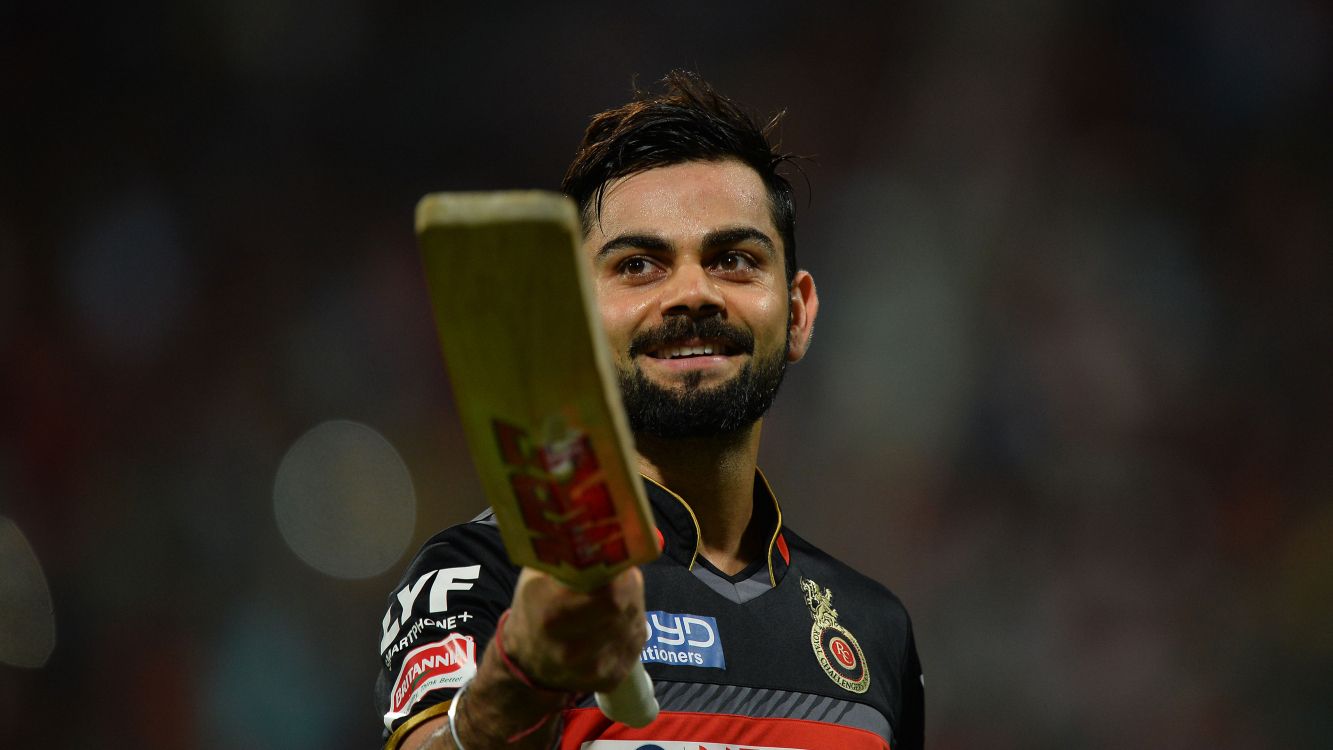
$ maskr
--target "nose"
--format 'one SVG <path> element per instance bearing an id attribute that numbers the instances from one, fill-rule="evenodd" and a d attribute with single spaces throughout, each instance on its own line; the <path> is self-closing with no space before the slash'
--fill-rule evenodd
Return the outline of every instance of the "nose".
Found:
<path id="1" fill-rule="evenodd" d="M 725 310 L 725 301 L 715 281 L 702 266 L 696 263 L 684 263 L 676 267 L 672 272 L 661 298 L 661 312 L 663 316 L 674 315 L 686 315 L 696 318 L 718 315 Z"/>

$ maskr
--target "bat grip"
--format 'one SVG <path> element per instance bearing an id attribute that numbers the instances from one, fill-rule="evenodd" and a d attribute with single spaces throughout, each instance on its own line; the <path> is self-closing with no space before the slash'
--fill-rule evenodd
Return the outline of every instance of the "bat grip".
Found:
<path id="1" fill-rule="evenodd" d="M 636 728 L 645 726 L 653 721 L 658 715 L 659 707 L 654 691 L 653 684 L 641 662 L 636 662 L 631 671 L 620 685 L 609 692 L 596 694 L 596 701 L 603 714 L 614 721 Z"/>

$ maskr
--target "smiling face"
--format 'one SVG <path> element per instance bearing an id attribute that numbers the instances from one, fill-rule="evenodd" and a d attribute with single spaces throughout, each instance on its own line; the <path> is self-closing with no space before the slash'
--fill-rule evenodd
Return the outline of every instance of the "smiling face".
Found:
<path id="1" fill-rule="evenodd" d="M 818 302 L 809 273 L 798 272 L 790 285 L 786 283 L 782 242 L 772 218 L 767 190 L 757 173 L 739 161 L 695 161 L 647 170 L 608 184 L 599 216 L 592 221 L 583 246 L 591 261 L 599 306 L 620 376 L 626 407 L 634 431 L 662 437 L 691 437 L 737 432 L 750 426 L 769 408 L 787 364 L 804 356 Z"/>

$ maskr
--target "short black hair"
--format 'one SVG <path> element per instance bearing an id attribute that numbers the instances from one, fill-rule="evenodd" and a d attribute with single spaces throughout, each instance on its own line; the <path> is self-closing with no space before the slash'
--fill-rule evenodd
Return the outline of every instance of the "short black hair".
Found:
<path id="1" fill-rule="evenodd" d="M 795 248 L 795 214 L 792 183 L 778 171 L 782 165 L 793 162 L 795 155 L 780 152 L 770 140 L 785 113 L 781 111 L 761 127 L 744 109 L 720 93 L 695 73 L 675 70 L 662 79 L 662 93 L 637 91 L 634 101 L 594 116 L 562 183 L 562 191 L 577 203 L 586 233 L 594 220 L 600 216 L 604 191 L 608 182 L 655 168 L 693 161 L 738 160 L 757 171 L 768 193 L 772 218 L 784 245 L 787 282 L 791 282 L 797 270 Z"/>

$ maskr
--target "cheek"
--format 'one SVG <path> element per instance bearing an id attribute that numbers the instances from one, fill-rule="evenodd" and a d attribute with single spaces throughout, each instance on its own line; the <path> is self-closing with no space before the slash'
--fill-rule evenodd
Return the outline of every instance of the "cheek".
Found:
<path id="1" fill-rule="evenodd" d="M 766 342 L 758 345 L 769 351 L 780 351 L 786 344 L 790 319 L 787 298 L 774 295 L 766 295 L 760 300 L 756 300 L 753 308 L 755 333 L 759 340 Z"/>
<path id="2" fill-rule="evenodd" d="M 771 295 L 766 295 L 760 299 L 756 300 L 752 308 L 756 315 L 756 320 L 763 321 L 764 325 L 776 327 L 785 331 L 788 323 L 788 305 L 785 297 L 778 297 Z"/>
<path id="3" fill-rule="evenodd" d="M 618 358 L 623 357 L 628 349 L 629 342 L 637 332 L 644 327 L 644 321 L 653 307 L 651 300 L 621 296 L 599 289 L 598 303 L 603 326 L 612 347 L 612 354 Z"/>

